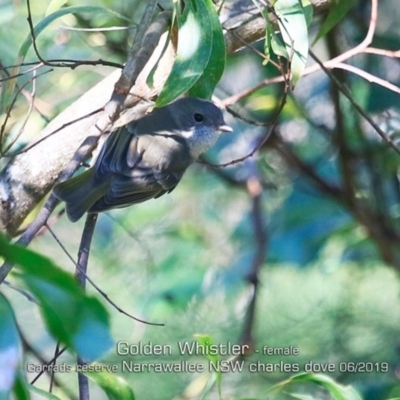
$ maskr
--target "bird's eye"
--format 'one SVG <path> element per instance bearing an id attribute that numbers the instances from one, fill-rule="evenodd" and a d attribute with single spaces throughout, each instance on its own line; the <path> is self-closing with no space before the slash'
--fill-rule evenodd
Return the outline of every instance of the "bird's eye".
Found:
<path id="1" fill-rule="evenodd" d="M 205 119 L 204 118 L 201 114 L 197 113 L 195 114 L 194 115 L 194 120 L 197 122 L 201 122 Z"/>

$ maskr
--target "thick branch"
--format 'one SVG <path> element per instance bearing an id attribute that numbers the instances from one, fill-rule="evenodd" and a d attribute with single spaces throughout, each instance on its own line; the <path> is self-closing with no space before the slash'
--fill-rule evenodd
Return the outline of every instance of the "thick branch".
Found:
<path id="1" fill-rule="evenodd" d="M 37 139 L 39 143 L 28 151 L 19 155 L 12 160 L 0 175 L 0 228 L 12 236 L 29 213 L 55 184 L 60 175 L 65 169 L 83 142 L 98 137 L 109 128 L 116 110 L 127 96 L 114 90 L 114 85 L 118 84 L 120 89 L 123 85 L 120 78 L 121 72 L 116 70 L 93 88 L 87 92 L 46 126 Z M 137 100 L 149 94 L 150 90 L 144 83 L 145 79 L 141 79 L 139 72 L 149 73 L 144 67 L 147 61 L 140 51 L 137 57 L 134 80 L 138 82 L 131 90 L 138 96 Z M 162 13 L 145 36 L 153 38 L 152 43 L 149 39 L 146 44 L 146 51 L 150 49 L 154 50 L 162 33 L 166 28 L 169 20 L 169 13 Z M 154 65 L 157 60 L 149 60 L 148 64 Z M 163 82 L 159 82 L 160 87 L 155 89 L 160 90 Z M 159 56 L 156 51 L 154 56 Z"/>
<path id="2" fill-rule="evenodd" d="M 246 43 L 253 43 L 265 37 L 266 21 L 264 17 L 260 15 L 260 11 L 255 5 L 253 0 L 240 0 L 225 5 L 222 10 L 221 15 L 221 21 L 225 30 L 225 38 L 227 53 L 232 53 L 244 47 Z M 315 15 L 319 15 L 327 11 L 333 2 L 333 0 L 311 0 Z M 272 14 L 269 16 L 272 23 L 276 23 L 276 19 Z"/>
<path id="3" fill-rule="evenodd" d="M 85 94 L 48 124 L 38 136 L 37 140 L 46 139 L 28 151 L 14 158 L 0 174 L 0 229 L 12 237 L 26 217 L 51 189 L 76 152 L 80 145 L 89 137 L 98 137 L 106 128 L 109 123 L 110 110 L 102 110 L 104 106 L 108 103 L 108 107 L 114 103 L 109 102 L 115 83 L 121 74 L 118 69 Z M 243 47 L 245 43 L 251 43 L 261 39 L 265 36 L 265 21 L 254 4 L 252 0 L 239 0 L 230 5 L 224 6 L 221 16 L 225 30 L 225 36 L 227 52 L 231 53 Z M 135 93 L 135 98 L 141 97 L 146 98 L 156 95 L 161 89 L 172 65 L 173 59 L 170 52 L 163 56 L 158 65 L 158 71 L 154 77 L 154 89 L 149 89 L 145 83 L 145 78 L 153 66 L 157 63 L 160 54 L 156 51 L 138 79 L 131 93 Z M 333 0 L 313 0 L 316 13 L 324 12 Z M 154 52 L 150 40 L 142 40 L 146 44 L 142 48 L 143 52 Z M 125 95 L 125 89 L 116 84 L 114 96 Z M 98 113 L 94 113 L 97 109 L 102 111 Z M 138 63 L 142 51 L 138 55 Z"/>

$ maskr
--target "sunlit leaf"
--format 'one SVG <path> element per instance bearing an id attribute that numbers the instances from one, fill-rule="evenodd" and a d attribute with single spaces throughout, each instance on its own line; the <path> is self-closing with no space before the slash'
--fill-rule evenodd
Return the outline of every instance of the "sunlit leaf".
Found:
<path id="1" fill-rule="evenodd" d="M 298 400 L 314 400 L 314 397 L 310 395 L 306 395 L 294 393 L 284 393 L 291 397 Z"/>
<path id="2" fill-rule="evenodd" d="M 207 400 L 209 397 L 209 395 L 215 383 L 217 378 L 217 373 L 216 375 L 215 373 L 211 375 L 206 384 L 201 396 L 200 400 Z"/>
<path id="3" fill-rule="evenodd" d="M 212 354 L 215 352 L 210 351 L 210 346 L 214 345 L 213 344 L 213 341 L 210 335 L 200 334 L 195 334 L 194 336 L 198 343 L 204 347 L 205 349 L 205 353 L 208 360 L 214 363 L 217 363 L 219 359 L 218 354 Z"/>
<path id="4" fill-rule="evenodd" d="M 92 360 L 101 356 L 112 344 L 109 329 L 108 313 L 97 299 L 87 296 L 72 276 L 58 267 L 49 259 L 28 249 L 8 243 L 4 237 L 0 235 L 0 254 L 8 261 L 19 265 L 14 267 L 13 274 L 23 281 L 36 298 L 41 306 L 40 310 L 48 328 L 55 338 L 72 348 L 85 359 Z"/>
<path id="5" fill-rule="evenodd" d="M 87 367 L 100 367 L 96 373 L 94 369 L 87 372 L 83 372 L 84 374 L 102 388 L 106 394 L 109 400 L 134 400 L 135 398 L 132 388 L 128 384 L 125 380 L 102 367 L 107 367 L 100 364 L 92 364 Z"/>
<path id="6" fill-rule="evenodd" d="M 298 0 L 277 0 L 274 6 L 275 11 L 278 17 L 278 25 L 288 54 L 288 58 L 291 62 L 292 82 L 294 86 L 300 77 L 305 67 L 307 59 L 309 46 L 308 43 L 308 36 L 307 23 L 303 8 Z"/>
<path id="7" fill-rule="evenodd" d="M 278 390 L 287 389 L 287 385 L 293 383 L 302 382 L 306 382 L 315 384 L 324 388 L 328 391 L 334 400 L 362 400 L 359 394 L 350 386 L 345 386 L 340 384 L 336 382 L 331 378 L 325 375 L 321 374 L 316 374 L 307 373 L 303 374 L 296 375 L 275 386 L 272 391 Z"/>
<path id="8" fill-rule="evenodd" d="M 160 107 L 169 103 L 175 99 L 180 95 L 188 91 L 199 79 L 202 75 L 210 58 L 212 46 L 212 40 L 213 25 L 210 19 L 208 8 L 206 4 L 203 0 L 189 0 L 185 2 L 185 6 L 183 13 L 177 12 L 178 32 L 178 45 L 176 58 L 171 72 L 156 102 L 156 106 Z"/>
<path id="9" fill-rule="evenodd" d="M 213 354 L 216 352 L 210 351 L 212 349 L 213 343 L 212 337 L 210 335 L 200 334 L 195 334 L 194 336 L 197 341 L 200 345 L 204 346 L 205 350 L 205 353 L 208 360 L 218 368 L 219 358 L 218 354 Z M 219 392 L 221 394 L 222 373 L 221 371 L 217 371 L 213 373 L 215 374 Z"/>
<path id="10" fill-rule="evenodd" d="M 267 23 L 266 37 L 265 35 L 264 46 L 264 48 L 265 60 L 263 61 L 263 65 L 265 65 L 269 62 L 271 54 L 271 50 L 272 42 L 271 44 L 272 38 L 273 30 L 269 23 L 268 25 Z"/>
<path id="11" fill-rule="evenodd" d="M 60 400 L 60 397 L 57 396 L 52 393 L 48 392 L 37 387 L 33 385 L 27 384 L 26 385 L 26 386 L 29 391 L 30 392 L 36 394 L 35 398 L 41 399 L 54 400 Z"/>
<path id="12" fill-rule="evenodd" d="M 286 47 L 280 35 L 278 35 L 271 27 L 270 31 L 271 41 L 271 48 L 274 54 L 278 56 L 285 57 L 283 58 L 289 59 L 289 55 L 287 51 Z"/>
<path id="13" fill-rule="evenodd" d="M 301 0 L 301 6 L 302 4 L 304 14 L 306 21 L 307 26 L 310 26 L 311 23 L 313 18 L 313 9 L 312 4 L 310 0 Z"/>
<path id="14" fill-rule="evenodd" d="M 211 0 L 205 0 L 204 3 L 206 5 L 210 22 L 212 27 L 212 44 L 211 53 L 207 65 L 200 78 L 190 90 L 190 95 L 196 97 L 210 99 L 214 91 L 217 84 L 221 78 L 225 67 L 225 59 L 226 55 L 225 42 L 221 25 L 213 3 Z"/>

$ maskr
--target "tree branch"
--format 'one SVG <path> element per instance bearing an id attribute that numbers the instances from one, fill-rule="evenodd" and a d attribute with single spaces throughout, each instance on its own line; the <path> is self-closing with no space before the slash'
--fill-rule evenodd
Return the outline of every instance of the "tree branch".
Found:
<path id="1" fill-rule="evenodd" d="M 100 135 L 108 129 L 115 116 L 121 107 L 129 89 L 123 95 L 123 89 L 118 93 L 112 91 L 116 80 L 120 89 L 124 85 L 118 78 L 122 72 L 116 70 L 93 88 L 84 94 L 74 103 L 47 125 L 36 140 L 37 144 L 28 151 L 15 157 L 0 174 L 0 228 L 12 236 L 26 217 L 53 186 L 74 157 L 82 143 L 89 140 L 91 144 L 88 153 L 92 150 Z M 146 43 L 147 49 L 155 49 L 159 42 L 161 35 L 167 27 L 170 13 L 161 13 L 146 36 L 148 39 Z M 154 60 L 147 60 L 139 53 L 136 63 L 135 76 L 131 78 L 141 82 L 131 89 L 141 99 L 151 92 L 143 83 L 145 79 L 138 79 L 139 73 L 143 70 L 146 63 L 154 63 Z M 79 159 L 75 169 L 77 168 L 87 154 L 83 158 Z M 156 89 L 160 90 L 162 86 Z"/>
<path id="2" fill-rule="evenodd" d="M 126 96 L 128 87 L 132 79 L 126 79 L 123 71 L 123 79 L 117 83 L 113 94 L 114 85 L 121 73 L 116 70 L 80 98 L 48 124 L 38 136 L 35 142 L 45 139 L 26 152 L 15 157 L 0 174 L 0 229 L 11 236 L 15 235 L 19 227 L 26 217 L 52 188 L 68 165 L 81 144 L 90 137 L 94 142 L 109 126 L 117 104 L 122 96 Z M 141 41 L 142 46 L 133 64 L 142 63 L 149 55 L 153 53 L 145 69 L 137 68 L 138 72 L 143 71 L 136 79 L 136 84 L 130 92 L 137 103 L 139 98 L 149 98 L 159 93 L 167 77 L 173 62 L 170 52 L 166 53 L 159 62 L 160 52 L 154 51 L 161 35 L 168 24 L 170 13 L 160 13 L 152 28 Z M 225 30 L 225 38 L 228 54 L 243 48 L 245 43 L 250 43 L 262 39 L 265 35 L 266 22 L 252 0 L 241 0 L 223 7 L 221 17 Z M 313 0 L 316 14 L 323 12 L 329 7 L 333 0 Z M 150 89 L 145 82 L 150 70 L 149 65 L 154 66 L 158 61 L 158 68 L 154 77 L 154 88 Z M 95 115 L 91 114 L 96 110 L 103 110 Z M 128 59 L 127 66 L 131 66 Z"/>

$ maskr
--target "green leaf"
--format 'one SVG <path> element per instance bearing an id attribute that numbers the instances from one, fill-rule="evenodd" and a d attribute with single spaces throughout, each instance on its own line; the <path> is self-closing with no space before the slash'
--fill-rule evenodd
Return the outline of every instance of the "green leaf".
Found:
<path id="1" fill-rule="evenodd" d="M 216 366 L 218 366 L 219 358 L 218 354 L 212 354 L 215 352 L 210 351 L 212 344 L 213 346 L 213 341 L 211 336 L 210 335 L 200 334 L 195 334 L 194 336 L 197 341 L 200 345 L 204 346 L 207 359 Z M 219 394 L 221 398 L 222 371 L 217 371 L 215 372 L 214 372 L 218 387 Z"/>
<path id="2" fill-rule="evenodd" d="M 306 373 L 302 374 L 296 375 L 281 383 L 275 386 L 272 390 L 281 389 L 291 383 L 302 382 L 306 382 L 313 383 L 325 388 L 331 395 L 334 400 L 363 400 L 360 396 L 352 387 L 348 386 L 344 386 L 336 382 L 331 378 L 325 375 L 317 374 Z"/>
<path id="3" fill-rule="evenodd" d="M 286 47 L 280 35 L 279 35 L 274 31 L 272 27 L 270 28 L 271 42 L 271 48 L 275 55 L 283 57 L 287 59 L 289 59 L 289 55 L 286 49 Z"/>
<path id="4" fill-rule="evenodd" d="M 0 292 L 0 374 L 0 400 L 7 399 L 12 388 L 13 388 L 16 377 L 18 364 L 20 355 L 20 349 L 19 336 L 12 308 L 5 297 Z"/>
<path id="5" fill-rule="evenodd" d="M 91 364 L 87 366 L 89 367 L 88 372 L 83 372 L 83 374 L 100 386 L 104 391 L 106 393 L 109 400 L 134 400 L 135 398 L 133 391 L 126 381 L 111 372 L 107 371 L 107 366 L 99 364 Z M 96 366 L 100 372 L 95 372 Z M 94 369 L 90 369 L 92 367 Z"/>
<path id="6" fill-rule="evenodd" d="M 58 267 L 49 259 L 28 249 L 8 243 L 4 237 L 0 234 L 0 253 L 6 260 L 19 265 L 12 271 L 29 289 L 39 302 L 41 312 L 49 330 L 56 339 L 71 347 L 86 360 L 92 360 L 101 356 L 112 344 L 109 329 L 108 313 L 97 299 L 87 296 L 83 290 L 72 276 Z"/>
<path id="7" fill-rule="evenodd" d="M 22 373 L 19 373 L 16 378 L 16 379 L 13 390 L 14 398 L 20 400 L 29 400 L 30 398 L 29 392 L 27 388 L 27 387 L 32 385 L 27 384 L 21 374 Z"/>
<path id="8" fill-rule="evenodd" d="M 303 8 L 304 15 L 306 20 L 307 27 L 310 26 L 311 23 L 313 18 L 313 9 L 312 4 L 310 0 L 301 0 L 301 4 Z"/>
<path id="9" fill-rule="evenodd" d="M 199 79 L 190 90 L 190 95 L 196 97 L 210 99 L 214 91 L 217 84 L 221 78 L 224 71 L 226 54 L 225 42 L 221 24 L 213 2 L 210 0 L 205 0 L 204 3 L 207 9 L 209 18 L 211 24 L 212 42 L 211 53 L 206 67 L 203 73 Z"/>
<path id="10" fill-rule="evenodd" d="M 213 35 L 212 37 L 213 27 L 210 18 L 208 8 L 204 0 L 186 0 L 183 13 L 177 11 L 178 33 L 178 45 L 176 58 L 171 72 L 156 102 L 157 107 L 163 106 L 171 102 L 181 95 L 189 90 L 201 77 L 208 63 L 211 54 Z"/>
<path id="11" fill-rule="evenodd" d="M 270 60 L 271 54 L 271 50 L 272 42 L 271 44 L 272 39 L 273 31 L 272 27 L 267 22 L 266 37 L 265 35 L 264 48 L 264 53 L 266 58 L 265 59 L 262 64 L 265 65 L 267 65 Z"/>
<path id="12" fill-rule="evenodd" d="M 200 400 L 206 400 L 209 398 L 208 396 L 210 393 L 212 389 L 217 378 L 217 374 L 213 373 L 208 380 L 206 385 L 204 389 L 201 397 Z"/>
<path id="13" fill-rule="evenodd" d="M 303 8 L 298 0 L 277 0 L 274 6 L 275 11 L 278 17 L 278 23 L 285 47 L 288 54 L 288 58 L 291 62 L 292 83 L 295 85 L 300 77 L 305 67 L 307 59 L 309 46 L 308 41 L 308 36 L 307 23 Z"/>
<path id="14" fill-rule="evenodd" d="M 106 13 L 114 15 L 125 20 L 125 17 L 113 11 L 103 7 L 89 6 L 77 6 L 75 7 L 68 7 L 60 9 L 47 16 L 34 27 L 34 34 L 37 39 L 39 34 L 53 22 L 57 19 L 68 14 L 81 13 Z M 11 70 L 10 75 L 14 76 L 18 74 L 20 70 L 20 66 L 32 44 L 32 35 L 29 33 L 26 38 L 21 47 L 14 65 L 16 66 Z M 12 98 L 17 79 L 9 79 L 4 86 L 1 96 L 1 112 L 4 113 Z"/>
<path id="15" fill-rule="evenodd" d="M 215 352 L 210 352 L 210 346 L 214 345 L 213 344 L 213 341 L 211 336 L 210 335 L 200 334 L 195 334 L 194 336 L 198 343 L 204 347 L 205 349 L 206 358 L 210 361 L 216 364 L 219 360 L 218 354 L 211 354 Z"/>
<path id="16" fill-rule="evenodd" d="M 37 397 L 49 400 L 59 400 L 61 399 L 57 396 L 47 391 L 41 389 L 37 387 L 27 383 L 25 383 L 27 389 L 31 392 L 39 396 L 35 396 L 36 399 Z"/>
<path id="17" fill-rule="evenodd" d="M 351 8 L 356 4 L 358 0 L 337 0 L 336 3 L 332 6 L 328 15 L 321 27 L 316 37 L 313 42 L 313 45 L 321 38 L 324 36 L 345 17 Z"/>
<path id="18" fill-rule="evenodd" d="M 294 393 L 284 393 L 287 394 L 289 396 L 298 400 L 314 400 L 314 397 L 310 395 L 306 395 Z"/>

